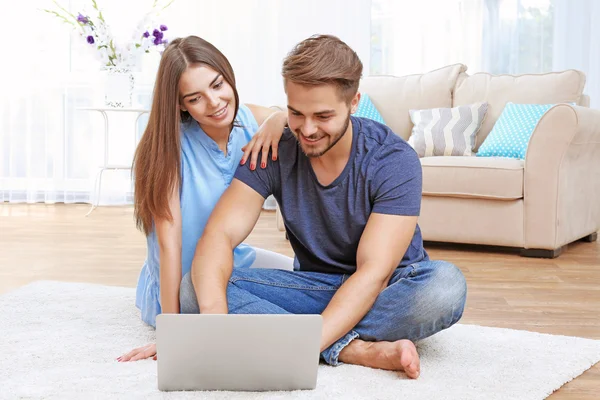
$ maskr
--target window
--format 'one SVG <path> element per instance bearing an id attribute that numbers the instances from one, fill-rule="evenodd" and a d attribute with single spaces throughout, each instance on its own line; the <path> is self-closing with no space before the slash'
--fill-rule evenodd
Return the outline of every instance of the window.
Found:
<path id="1" fill-rule="evenodd" d="M 436 0 L 408 1 L 372 0 L 371 17 L 371 63 L 370 74 L 375 75 L 383 74 L 400 75 L 425 72 L 454 63 L 462 63 L 468 66 L 470 73 L 482 71 L 499 74 L 504 73 L 519 74 L 551 71 L 553 64 L 553 51 L 554 9 L 552 0 Z"/>

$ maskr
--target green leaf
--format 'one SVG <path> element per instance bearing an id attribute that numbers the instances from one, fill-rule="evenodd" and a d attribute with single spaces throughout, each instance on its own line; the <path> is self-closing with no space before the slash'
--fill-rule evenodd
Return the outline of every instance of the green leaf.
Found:
<path id="1" fill-rule="evenodd" d="M 94 9 L 98 12 L 98 16 L 99 20 L 105 23 L 104 16 L 103 18 L 102 13 L 98 7 L 96 0 L 92 0 L 92 5 Z"/>
<path id="2" fill-rule="evenodd" d="M 161 11 L 165 9 L 171 5 L 175 0 L 172 0 L 162 8 Z"/>
<path id="3" fill-rule="evenodd" d="M 71 25 L 75 28 L 77 28 L 77 25 L 62 15 L 55 11 L 45 9 L 42 11 L 44 11 L 57 17 L 62 20 L 62 21 Z"/>
<path id="4" fill-rule="evenodd" d="M 63 11 L 73 18 L 76 22 L 77 21 L 77 17 L 76 17 L 66 9 L 59 4 L 56 0 L 53 0 L 53 3 Z"/>

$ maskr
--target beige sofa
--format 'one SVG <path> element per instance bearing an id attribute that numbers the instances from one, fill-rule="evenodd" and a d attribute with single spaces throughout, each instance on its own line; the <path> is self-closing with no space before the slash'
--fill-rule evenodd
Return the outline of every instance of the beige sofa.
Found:
<path id="1" fill-rule="evenodd" d="M 519 247 L 523 256 L 557 257 L 565 244 L 581 239 L 593 241 L 600 226 L 600 110 L 590 109 L 588 97 L 583 94 L 585 74 L 572 70 L 553 73 L 514 76 L 480 73 L 468 75 L 466 65 L 456 64 L 423 74 L 400 77 L 382 76 L 363 78 L 359 91 L 368 94 L 390 128 L 407 141 L 413 129 L 408 110 L 458 106 L 486 100 L 489 104 L 487 115 L 477 136 L 476 151 L 488 135 L 507 102 L 545 104 L 574 103 L 579 105 L 559 104 L 550 109 L 541 119 L 531 137 L 525 159 L 450 156 L 421 158 L 423 170 L 423 200 L 419 222 L 424 240 L 431 241 Z M 278 228 L 284 230 L 283 219 L 278 211 Z"/>

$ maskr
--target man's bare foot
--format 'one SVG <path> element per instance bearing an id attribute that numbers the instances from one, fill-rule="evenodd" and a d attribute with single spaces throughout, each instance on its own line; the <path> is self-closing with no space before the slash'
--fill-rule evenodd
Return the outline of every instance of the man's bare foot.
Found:
<path id="1" fill-rule="evenodd" d="M 414 343 L 409 340 L 400 340 L 393 342 L 367 342 L 359 339 L 355 339 L 347 346 L 342 350 L 339 356 L 339 360 L 345 363 L 352 364 L 381 369 L 399 371 L 404 371 L 409 378 L 417 379 L 420 374 L 420 360 Z"/>

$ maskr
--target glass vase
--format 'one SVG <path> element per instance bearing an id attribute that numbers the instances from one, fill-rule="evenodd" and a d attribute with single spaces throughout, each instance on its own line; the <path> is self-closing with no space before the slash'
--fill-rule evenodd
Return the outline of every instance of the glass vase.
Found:
<path id="1" fill-rule="evenodd" d="M 131 70 L 127 68 L 114 67 L 106 69 L 105 92 L 105 105 L 109 107 L 118 108 L 132 107 L 132 102 L 134 86 L 134 76 Z"/>

